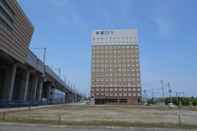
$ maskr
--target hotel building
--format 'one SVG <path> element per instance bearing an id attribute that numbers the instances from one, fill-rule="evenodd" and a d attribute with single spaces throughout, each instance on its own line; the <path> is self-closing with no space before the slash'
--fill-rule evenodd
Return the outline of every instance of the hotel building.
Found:
<path id="1" fill-rule="evenodd" d="M 138 104 L 141 99 L 141 87 L 140 70 L 139 53 L 139 49 L 137 33 L 137 29 L 124 29 L 120 30 L 97 30 L 92 33 L 92 50 L 91 85 L 91 96 L 95 103 L 96 104 Z"/>

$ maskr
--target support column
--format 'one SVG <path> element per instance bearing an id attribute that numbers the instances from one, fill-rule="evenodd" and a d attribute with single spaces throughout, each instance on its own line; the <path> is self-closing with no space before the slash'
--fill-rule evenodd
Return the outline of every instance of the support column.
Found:
<path id="1" fill-rule="evenodd" d="M 39 84 L 39 88 L 38 101 L 41 101 L 42 97 L 43 85 L 43 81 L 41 80 Z"/>
<path id="2" fill-rule="evenodd" d="M 8 88 L 8 92 L 9 96 L 8 94 L 8 100 L 11 101 L 12 101 L 14 87 L 16 74 L 17 67 L 15 63 L 8 72 L 7 82 L 9 82 L 7 84 L 9 85 L 5 88 Z"/>
<path id="3" fill-rule="evenodd" d="M 38 76 L 35 76 L 33 83 L 33 95 L 32 100 L 35 101 L 36 99 L 36 92 L 38 85 Z"/>
<path id="4" fill-rule="evenodd" d="M 23 87 L 24 85 L 24 91 L 23 100 L 26 101 L 27 101 L 27 96 L 29 87 L 30 73 L 28 70 L 25 74 L 25 78 L 24 76 L 25 79 Z"/>
<path id="5" fill-rule="evenodd" d="M 50 83 L 48 86 L 47 98 L 50 102 L 51 96 L 52 85 Z"/>
<path id="6" fill-rule="evenodd" d="M 6 89 L 5 85 L 6 79 L 5 81 L 6 77 L 6 69 L 8 68 L 1 68 L 0 66 L 0 100 L 5 100 L 6 98 L 5 99 Z"/>

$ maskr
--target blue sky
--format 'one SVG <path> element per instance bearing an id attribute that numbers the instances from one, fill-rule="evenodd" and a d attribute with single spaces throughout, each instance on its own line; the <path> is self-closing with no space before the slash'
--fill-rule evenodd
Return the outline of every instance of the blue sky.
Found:
<path id="1" fill-rule="evenodd" d="M 19 0 L 22 7 L 34 25 L 35 29 L 31 44 L 31 48 L 38 48 L 47 47 L 47 63 L 54 68 L 62 68 L 62 71 L 68 80 L 74 83 L 80 91 L 86 94 L 89 92 L 90 82 L 90 66 L 91 44 L 90 42 L 91 32 L 96 29 L 130 28 L 134 27 L 138 29 L 140 41 L 140 55 L 142 79 L 142 84 L 144 89 L 160 88 L 160 80 L 164 80 L 166 84 L 169 80 L 174 91 L 184 91 L 186 95 L 193 95 L 197 96 L 197 35 L 197 18 L 196 14 L 197 10 L 197 0 L 39 0 Z M 37 54 L 41 56 L 41 51 L 34 50 Z"/>

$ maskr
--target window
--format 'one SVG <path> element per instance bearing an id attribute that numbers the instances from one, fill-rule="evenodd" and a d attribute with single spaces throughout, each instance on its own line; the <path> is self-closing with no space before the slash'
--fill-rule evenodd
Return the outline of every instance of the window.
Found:
<path id="1" fill-rule="evenodd" d="M 15 16 L 15 13 L 14 12 L 10 7 L 6 1 L 7 0 L 0 0 L 0 3 L 8 10 L 9 10 L 12 15 Z"/>
<path id="2" fill-rule="evenodd" d="M 8 24 L 7 23 L 5 20 L 0 17 L 0 28 L 2 26 L 3 27 L 10 31 L 12 30 L 12 27 Z"/>
<path id="3" fill-rule="evenodd" d="M 2 6 L 0 6 L 0 13 L 11 23 L 15 22 L 13 20 L 8 13 L 4 10 Z"/>

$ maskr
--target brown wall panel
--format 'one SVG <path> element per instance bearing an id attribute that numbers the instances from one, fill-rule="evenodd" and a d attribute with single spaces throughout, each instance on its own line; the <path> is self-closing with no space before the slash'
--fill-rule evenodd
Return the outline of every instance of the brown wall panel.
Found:
<path id="1" fill-rule="evenodd" d="M 31 23 L 20 7 L 16 0 L 5 0 L 5 2 L 0 1 L 0 7 L 1 9 L 0 14 L 0 18 L 5 24 L 0 23 L 0 49 L 12 57 L 16 60 L 22 63 L 24 63 L 26 60 L 29 44 L 30 43 L 33 32 L 33 27 Z M 6 25 L 6 24 L 10 26 L 11 27 L 11 31 Z M 5 15 L 5 13 L 2 12 L 6 12 L 7 15 Z"/>

